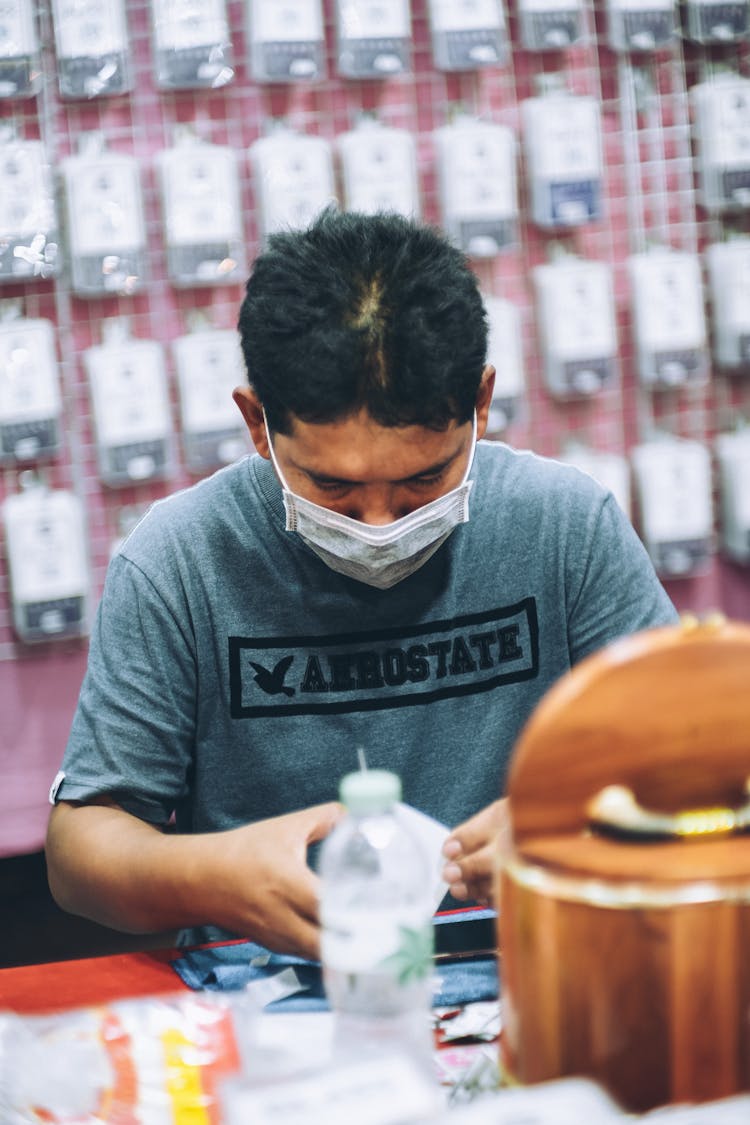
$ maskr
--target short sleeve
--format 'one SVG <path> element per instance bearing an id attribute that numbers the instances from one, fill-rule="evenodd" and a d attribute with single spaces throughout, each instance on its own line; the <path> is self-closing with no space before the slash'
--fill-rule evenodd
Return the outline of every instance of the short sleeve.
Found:
<path id="1" fill-rule="evenodd" d="M 61 778 L 55 789 L 54 800 L 82 801 L 106 794 L 132 814 L 161 826 L 187 794 L 195 736 L 196 688 L 197 679 L 195 649 L 187 611 L 182 611 L 178 588 L 170 604 L 138 566 L 120 554 L 111 561 L 92 632 L 88 664 L 63 761 Z"/>
<path id="2" fill-rule="evenodd" d="M 678 615 L 659 579 L 642 542 L 612 494 L 606 493 L 579 542 L 571 542 L 570 580 L 568 588 L 568 630 L 571 659 L 574 664 L 604 645 L 620 637 L 648 628 L 677 622 Z"/>

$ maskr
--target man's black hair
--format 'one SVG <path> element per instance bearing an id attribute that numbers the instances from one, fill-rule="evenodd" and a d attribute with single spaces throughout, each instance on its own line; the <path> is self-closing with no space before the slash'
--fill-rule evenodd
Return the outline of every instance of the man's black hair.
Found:
<path id="1" fill-rule="evenodd" d="M 240 312 L 238 326 L 249 379 L 263 405 L 272 432 L 290 433 L 290 414 L 305 422 L 324 423 L 346 418 L 364 408 L 378 424 L 386 426 L 417 425 L 439 430 L 471 419 L 485 361 L 487 338 L 486 316 L 476 277 L 463 254 L 436 229 L 388 212 L 371 215 L 341 212 L 330 206 L 307 230 L 275 234 L 255 261 Z"/>

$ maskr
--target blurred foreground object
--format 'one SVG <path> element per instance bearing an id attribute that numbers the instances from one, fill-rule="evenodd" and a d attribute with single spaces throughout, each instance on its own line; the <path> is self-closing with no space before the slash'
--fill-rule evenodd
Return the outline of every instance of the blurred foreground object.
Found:
<path id="1" fill-rule="evenodd" d="M 560 680 L 539 705 L 517 742 L 509 780 L 512 838 L 500 857 L 498 933 L 502 955 L 504 1037 L 501 1047 L 504 1068 L 516 1081 L 531 1083 L 567 1075 L 585 1075 L 602 1083 L 629 1111 L 642 1111 L 665 1103 L 707 1101 L 750 1088 L 750 975 L 746 953 L 750 936 L 750 627 L 714 616 L 699 624 L 694 618 L 622 639 L 588 658 Z"/>

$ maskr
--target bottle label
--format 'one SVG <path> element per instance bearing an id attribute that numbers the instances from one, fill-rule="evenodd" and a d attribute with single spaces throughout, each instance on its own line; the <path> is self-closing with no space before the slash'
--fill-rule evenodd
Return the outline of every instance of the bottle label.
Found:
<path id="1" fill-rule="evenodd" d="M 432 925 L 421 910 L 414 918 L 403 914 L 379 914 L 369 911 L 323 914 L 322 955 L 326 993 L 333 1009 L 368 1016 L 392 1016 L 405 1011 L 429 1008 L 433 945 Z"/>
<path id="2" fill-rule="evenodd" d="M 427 977 L 432 965 L 433 942 L 431 922 L 425 924 L 422 912 L 414 916 L 406 914 L 376 914 L 369 910 L 365 912 L 351 911 L 325 915 L 323 919 L 322 953 L 324 962 L 339 971 L 348 973 L 375 972 L 392 976 L 400 983 L 407 984 Z"/>
<path id="3" fill-rule="evenodd" d="M 326 992 L 332 1007 L 370 1015 L 390 1015 L 407 1008 L 423 1008 L 431 1004 L 428 998 L 432 973 L 433 937 L 432 922 L 424 919 L 424 911 L 389 913 L 349 910 L 324 913 L 322 947 Z"/>

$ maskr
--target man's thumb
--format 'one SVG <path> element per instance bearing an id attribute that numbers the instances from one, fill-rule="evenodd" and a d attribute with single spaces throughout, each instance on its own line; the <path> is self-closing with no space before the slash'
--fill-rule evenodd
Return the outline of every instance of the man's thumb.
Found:
<path id="1" fill-rule="evenodd" d="M 307 842 L 319 841 L 325 837 L 345 814 L 345 809 L 343 805 L 335 801 L 315 806 L 307 810 L 308 817 L 307 836 Z"/>

